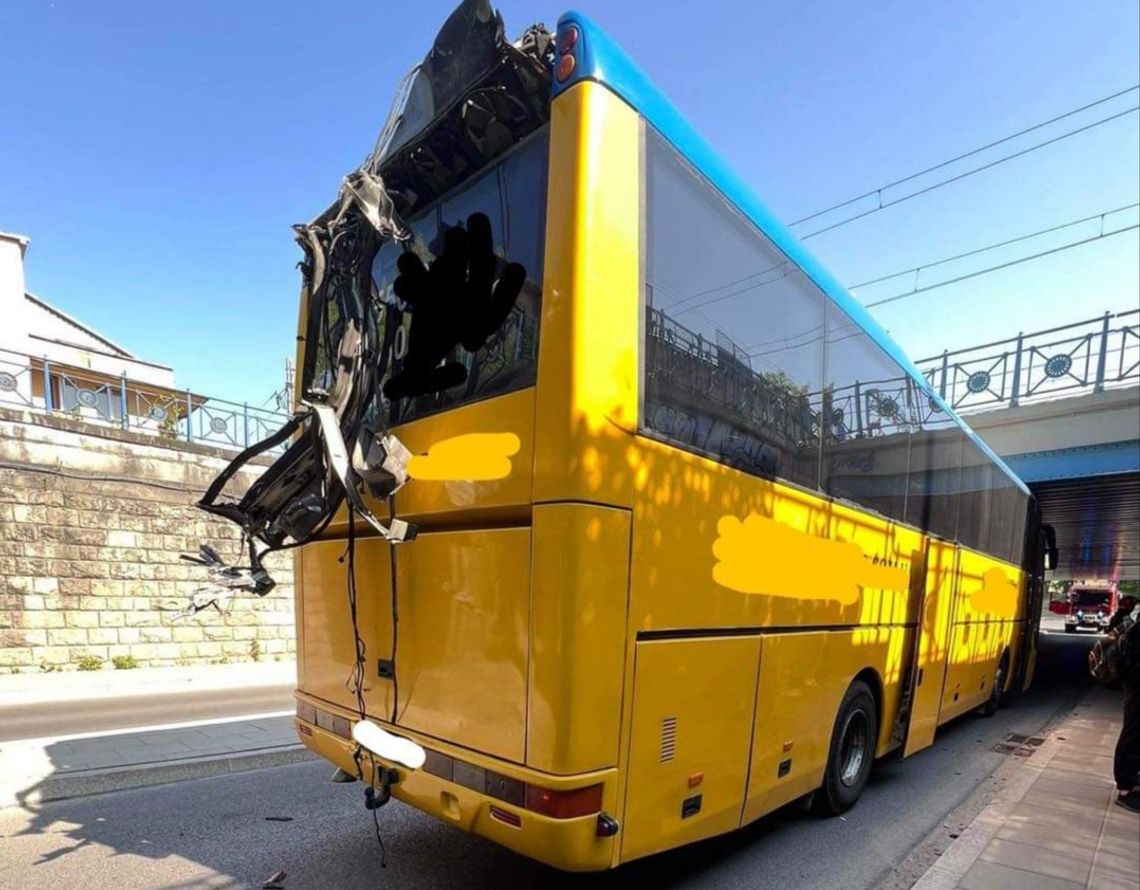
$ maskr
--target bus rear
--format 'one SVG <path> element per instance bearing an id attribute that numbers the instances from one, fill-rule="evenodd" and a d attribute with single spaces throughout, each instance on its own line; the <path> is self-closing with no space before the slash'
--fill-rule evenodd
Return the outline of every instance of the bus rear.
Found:
<path id="1" fill-rule="evenodd" d="M 447 22 L 424 62 L 404 85 L 377 149 L 363 168 L 381 186 L 379 199 L 359 171 L 345 180 L 352 193 L 299 232 L 307 255 L 299 334 L 298 391 L 314 403 L 343 399 L 345 364 L 359 360 L 374 369 L 373 398 L 336 409 L 348 468 L 366 464 L 370 442 L 393 435 L 406 450 L 407 482 L 391 498 L 361 470 L 362 503 L 346 503 L 296 556 L 298 730 L 304 743 L 354 777 L 448 822 L 559 867 L 594 870 L 615 864 L 617 765 L 628 549 L 628 513 L 591 504 L 560 491 L 551 459 L 567 455 L 575 391 L 562 372 L 573 335 L 565 317 L 573 311 L 564 281 L 570 261 L 560 224 L 548 221 L 548 200 L 571 212 L 570 198 L 551 184 L 552 156 L 561 176 L 571 176 L 580 153 L 572 139 L 551 149 L 552 37 L 536 27 L 511 44 L 487 2 L 464 2 Z M 369 757 L 351 736 L 362 719 L 422 750 L 422 765 Z M 384 537 L 398 523 L 408 523 L 414 541 Z M 360 221 L 371 211 L 395 237 Z M 362 417 L 357 429 L 345 421 L 353 411 Z M 359 357 L 345 347 L 356 337 Z"/>
<path id="2" fill-rule="evenodd" d="M 1029 682 L 1037 617 L 1027 608 L 1041 581 L 1020 571 L 1029 493 L 974 439 L 859 308 L 733 178 L 671 106 L 602 31 L 577 14 L 563 16 L 556 39 L 539 27 L 510 43 L 486 0 L 464 0 L 405 84 L 376 148 L 329 208 L 297 233 L 303 251 L 297 420 L 267 443 L 293 442 L 237 504 L 215 502 L 230 468 L 208 492 L 202 506 L 241 523 L 250 545 L 249 589 L 266 591 L 260 547 L 296 549 L 298 685 L 296 726 L 304 744 L 336 765 L 340 781 L 362 780 L 371 806 L 392 797 L 533 858 L 569 870 L 598 870 L 728 831 L 808 794 L 823 812 L 840 813 L 858 799 L 876 756 L 929 748 L 939 725 Z M 700 306 L 716 331 L 689 330 L 675 317 Z M 751 355 L 733 347 L 732 335 L 769 348 Z"/>

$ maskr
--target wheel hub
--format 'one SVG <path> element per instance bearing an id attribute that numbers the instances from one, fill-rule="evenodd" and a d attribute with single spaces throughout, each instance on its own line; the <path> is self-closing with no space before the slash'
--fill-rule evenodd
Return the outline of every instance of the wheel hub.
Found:
<path id="1" fill-rule="evenodd" d="M 840 779 L 844 786 L 851 787 L 857 783 L 868 754 L 869 727 L 867 716 L 862 710 L 856 710 L 848 715 L 844 725 L 839 752 L 840 772 Z"/>

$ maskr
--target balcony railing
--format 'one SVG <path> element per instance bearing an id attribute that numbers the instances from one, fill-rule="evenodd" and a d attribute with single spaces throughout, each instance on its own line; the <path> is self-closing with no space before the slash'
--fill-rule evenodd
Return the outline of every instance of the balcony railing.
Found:
<path id="1" fill-rule="evenodd" d="M 284 413 L 198 394 L 188 390 L 178 391 L 129 378 L 125 374 L 115 377 L 53 363 L 49 359 L 0 350 L 0 404 L 45 414 L 73 418 L 97 425 L 150 435 L 163 439 L 238 450 L 265 438 L 280 428 L 289 417 Z M 268 453 L 280 453 L 284 445 Z"/>
<path id="2" fill-rule="evenodd" d="M 1116 314 L 1108 313 L 1093 319 L 929 357 L 916 362 L 934 388 L 958 412 L 1020 405 L 1135 385 L 1140 381 L 1140 309 Z"/>

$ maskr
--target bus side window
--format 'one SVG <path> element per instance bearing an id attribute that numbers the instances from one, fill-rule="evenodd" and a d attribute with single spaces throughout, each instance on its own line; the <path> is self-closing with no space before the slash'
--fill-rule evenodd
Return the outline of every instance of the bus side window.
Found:
<path id="1" fill-rule="evenodd" d="M 983 452 L 972 441 L 966 441 L 963 447 L 960 511 L 957 536 L 962 545 L 986 552 L 990 549 L 990 529 L 992 517 L 992 507 L 995 478 L 1000 472 Z"/>
<path id="2" fill-rule="evenodd" d="M 823 391 L 823 431 L 822 488 L 830 495 L 841 497 L 894 519 L 904 519 L 908 481 L 907 476 L 910 427 L 912 423 L 909 378 L 861 328 L 836 306 L 829 306 L 825 341 L 827 378 Z"/>
<path id="3" fill-rule="evenodd" d="M 818 486 L 819 431 L 818 401 L 822 378 L 822 347 L 825 299 L 816 286 L 749 221 L 732 206 L 652 129 L 647 131 L 646 236 L 645 407 L 642 426 L 673 443 L 754 474 L 779 477 L 815 490 Z"/>
<path id="4" fill-rule="evenodd" d="M 909 524 L 949 540 L 954 540 L 957 532 L 960 487 L 961 451 L 965 437 L 957 425 L 923 393 L 919 398 L 928 400 L 926 405 L 919 403 L 919 427 L 912 433 L 908 479 L 908 493 L 906 520 Z"/>

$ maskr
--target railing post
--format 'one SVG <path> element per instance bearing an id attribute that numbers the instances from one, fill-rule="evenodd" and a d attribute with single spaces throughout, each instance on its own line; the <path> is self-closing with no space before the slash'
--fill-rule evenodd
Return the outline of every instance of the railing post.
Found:
<path id="1" fill-rule="evenodd" d="M 193 406 L 191 393 L 188 388 L 186 391 L 186 408 L 187 412 L 186 417 L 187 422 L 186 437 L 188 442 L 193 442 L 192 427 L 192 414 Z"/>
<path id="2" fill-rule="evenodd" d="M 245 447 L 249 447 L 249 408 L 247 402 L 243 404 L 243 415 L 244 437 L 244 443 Z"/>
<path id="3" fill-rule="evenodd" d="M 121 374 L 120 383 L 120 399 L 121 421 L 121 426 L 123 430 L 127 430 L 129 426 L 128 401 L 127 394 L 127 379 L 125 371 Z"/>
<path id="4" fill-rule="evenodd" d="M 1014 366 L 1012 388 L 1011 407 L 1018 407 L 1020 398 L 1020 386 L 1022 362 L 1023 332 L 1019 332 L 1017 339 Z"/>
<path id="5" fill-rule="evenodd" d="M 53 410 L 53 405 L 51 379 L 51 366 L 45 354 L 43 362 L 43 382 L 45 411 L 50 414 Z"/>
<path id="6" fill-rule="evenodd" d="M 942 360 L 940 386 L 939 387 L 939 394 L 942 400 L 946 401 L 946 390 L 948 371 L 948 351 L 944 351 Z"/>
<path id="7" fill-rule="evenodd" d="M 1102 324 L 1101 341 L 1098 359 L 1095 385 L 1094 392 L 1098 393 L 1104 391 L 1104 385 L 1106 372 L 1107 354 L 1111 313 L 1106 310 Z"/>
<path id="8" fill-rule="evenodd" d="M 861 386 L 858 380 L 854 385 L 854 395 L 856 418 L 856 423 L 857 437 L 862 438 L 863 434 L 863 423 L 861 393 Z"/>

